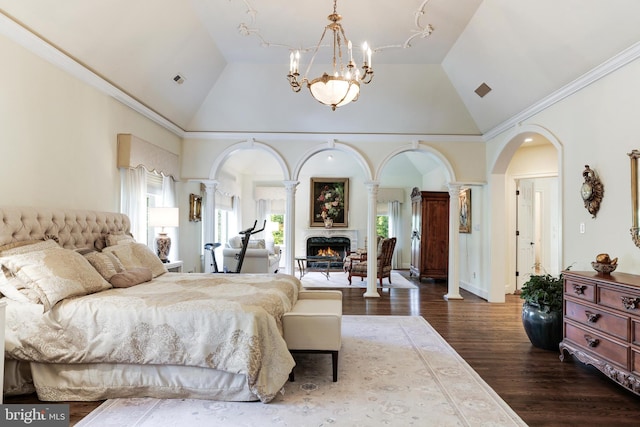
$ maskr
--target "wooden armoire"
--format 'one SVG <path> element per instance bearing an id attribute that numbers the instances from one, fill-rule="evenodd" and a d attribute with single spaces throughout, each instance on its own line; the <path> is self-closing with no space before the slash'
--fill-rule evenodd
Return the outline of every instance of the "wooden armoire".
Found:
<path id="1" fill-rule="evenodd" d="M 416 187 L 411 193 L 412 207 L 411 261 L 410 276 L 418 276 L 420 280 L 424 277 L 435 279 L 446 279 L 448 275 L 449 243 L 449 192 L 421 191 Z"/>

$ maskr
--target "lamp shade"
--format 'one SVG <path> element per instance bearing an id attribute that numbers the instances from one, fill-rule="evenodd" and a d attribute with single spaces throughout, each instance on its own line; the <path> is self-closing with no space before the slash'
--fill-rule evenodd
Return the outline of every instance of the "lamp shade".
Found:
<path id="1" fill-rule="evenodd" d="M 179 227 L 179 208 L 175 207 L 155 207 L 153 208 L 149 208 L 149 226 L 154 227 Z"/>

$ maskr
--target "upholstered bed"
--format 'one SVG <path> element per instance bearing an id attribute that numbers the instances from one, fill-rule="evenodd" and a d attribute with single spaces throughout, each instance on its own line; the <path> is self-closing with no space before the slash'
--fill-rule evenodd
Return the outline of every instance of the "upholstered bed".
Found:
<path id="1" fill-rule="evenodd" d="M 283 387 L 295 363 L 282 336 L 282 315 L 290 310 L 297 300 L 301 285 L 294 276 L 281 274 L 225 274 L 169 273 L 145 246 L 129 237 L 129 220 L 125 215 L 104 212 L 27 208 L 0 208 L 0 291 L 7 302 L 5 350 L 5 394 L 15 394 L 36 391 L 42 401 L 83 401 L 122 397 L 197 398 L 223 400 L 258 400 L 269 402 Z"/>

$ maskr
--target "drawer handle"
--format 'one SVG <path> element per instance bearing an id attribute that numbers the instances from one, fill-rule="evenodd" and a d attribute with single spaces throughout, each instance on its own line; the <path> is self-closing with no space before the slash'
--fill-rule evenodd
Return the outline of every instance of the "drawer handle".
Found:
<path id="1" fill-rule="evenodd" d="M 596 339 L 588 335 L 585 335 L 584 337 L 588 345 L 588 346 L 593 348 L 597 346 L 599 343 L 599 339 Z"/>
<path id="2" fill-rule="evenodd" d="M 598 319 L 599 319 L 601 315 L 596 313 L 588 312 L 590 311 L 585 311 L 586 317 L 587 317 L 587 321 L 591 323 L 596 323 Z"/>
<path id="3" fill-rule="evenodd" d="M 640 298 L 634 297 L 630 297 L 622 296 L 621 298 L 624 308 L 628 310 L 634 310 L 638 308 L 638 304 L 640 304 Z"/>
<path id="4" fill-rule="evenodd" d="M 584 292 L 587 287 L 588 286 L 582 285 L 573 285 L 574 292 L 578 295 L 584 295 Z"/>

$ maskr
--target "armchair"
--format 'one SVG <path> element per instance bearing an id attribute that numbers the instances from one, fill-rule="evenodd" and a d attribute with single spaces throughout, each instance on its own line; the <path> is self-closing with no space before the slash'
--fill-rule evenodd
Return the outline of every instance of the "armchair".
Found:
<path id="1" fill-rule="evenodd" d="M 383 285 L 383 278 L 387 277 L 391 285 L 391 279 L 390 277 L 392 268 L 391 263 L 393 253 L 396 243 L 396 237 L 389 238 L 380 240 L 378 247 L 377 266 L 377 277 L 380 283 L 381 288 Z M 366 253 L 363 253 L 359 261 L 351 260 L 348 268 L 349 278 L 349 284 L 352 284 L 351 276 L 356 276 L 361 277 L 361 280 L 367 276 L 367 268 L 368 262 Z"/>
<path id="2" fill-rule="evenodd" d="M 281 255 L 280 247 L 277 245 L 268 245 L 263 238 L 255 240 L 250 240 L 247 248 L 242 266 L 241 273 L 277 273 L 279 268 L 279 263 Z M 238 263 L 237 255 L 239 255 L 242 249 L 242 236 L 235 236 L 226 243 L 223 252 L 223 267 L 225 271 L 235 271 Z"/>

